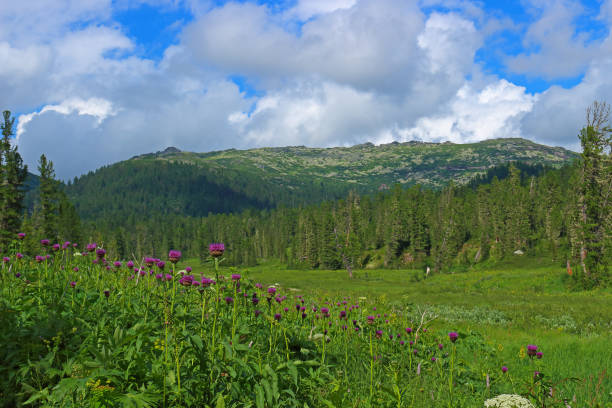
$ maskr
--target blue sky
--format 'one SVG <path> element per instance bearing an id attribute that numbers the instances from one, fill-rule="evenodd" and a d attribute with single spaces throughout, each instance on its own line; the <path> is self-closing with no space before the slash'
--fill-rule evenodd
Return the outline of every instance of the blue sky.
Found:
<path id="1" fill-rule="evenodd" d="M 612 101 L 612 37 L 612 0 L 525 0 L 513 2 L 453 0 L 246 0 L 230 2 L 215 0 L 62 0 L 52 1 L 9 2 L 0 7 L 0 57 L 5 62 L 0 68 L 0 109 L 10 109 L 18 119 L 17 143 L 27 163 L 33 167 L 42 152 L 55 162 L 58 176 L 67 179 L 109 163 L 170 146 L 195 151 L 289 145 L 331 146 L 413 140 L 464 143 L 499 137 L 518 137 L 578 150 L 577 133 L 584 121 L 584 109 L 594 100 Z"/>

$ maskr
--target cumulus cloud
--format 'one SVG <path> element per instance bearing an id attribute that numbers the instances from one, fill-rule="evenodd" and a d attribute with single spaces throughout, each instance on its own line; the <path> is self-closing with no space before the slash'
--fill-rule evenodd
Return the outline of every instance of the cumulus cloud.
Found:
<path id="1" fill-rule="evenodd" d="M 235 2 L 214 2 L 206 0 L 62 0 L 51 3 L 35 0 L 17 6 L 12 3 L 0 10 L 0 107 L 20 112 L 17 144 L 31 169 L 42 152 L 55 162 L 58 176 L 66 179 L 106 164 L 173 145 L 184 150 L 201 151 L 283 145 L 329 146 L 412 140 L 470 142 L 495 137 L 526 137 L 549 144 L 577 148 L 576 135 L 584 120 L 584 108 L 594 99 L 612 100 L 612 58 L 612 43 L 609 32 L 597 39 L 582 32 L 575 19 L 586 11 L 573 3 L 553 0 L 528 6 L 530 21 L 520 23 L 483 9 L 478 2 L 459 0 L 298 0 L 285 9 L 253 1 Z M 163 9 L 188 8 L 194 17 L 157 61 L 139 57 L 139 39 L 125 35 L 128 30 L 113 20 L 114 12 L 146 4 Z M 483 65 L 480 51 L 489 47 L 489 35 L 510 29 L 523 40 L 521 52 L 490 51 L 490 55 L 498 55 L 512 72 L 539 79 L 585 75 L 580 83 L 569 89 L 555 86 L 536 94 L 504 77 L 504 72 Z M 609 28 L 612 0 L 607 0 L 598 11 L 597 21 Z M 240 87 L 229 78 L 242 78 Z"/>

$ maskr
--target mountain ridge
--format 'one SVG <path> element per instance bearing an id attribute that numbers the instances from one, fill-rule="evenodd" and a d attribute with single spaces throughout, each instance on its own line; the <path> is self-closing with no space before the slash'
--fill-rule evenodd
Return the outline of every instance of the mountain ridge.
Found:
<path id="1" fill-rule="evenodd" d="M 439 189 L 449 183 L 466 184 L 489 169 L 510 162 L 557 167 L 570 163 L 578 154 L 560 147 L 545 146 L 523 139 L 492 139 L 476 143 L 466 144 L 420 142 L 416 141 L 375 145 L 367 143 L 347 147 L 313 148 L 302 146 L 267 147 L 244 150 L 230 149 L 206 153 L 186 152 L 172 146 L 154 153 L 142 154 L 83 175 L 67 185 L 67 192 L 76 204 L 79 213 L 87 219 L 135 212 L 141 215 L 156 213 L 166 214 L 171 213 L 194 216 L 204 216 L 210 213 L 242 211 L 249 208 L 258 209 L 302 205 L 344 197 L 351 191 L 361 194 L 370 194 L 397 184 L 408 186 L 419 184 L 427 188 Z"/>

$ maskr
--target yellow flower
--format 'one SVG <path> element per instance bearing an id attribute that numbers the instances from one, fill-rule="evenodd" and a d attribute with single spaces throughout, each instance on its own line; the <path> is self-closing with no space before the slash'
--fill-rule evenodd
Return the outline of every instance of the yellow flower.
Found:
<path id="1" fill-rule="evenodd" d="M 519 352 L 519 356 L 521 359 L 525 358 L 526 354 L 526 350 L 525 347 L 522 347 Z"/>
<path id="2" fill-rule="evenodd" d="M 504 350 L 502 349 L 504 349 L 502 344 L 498 344 L 498 351 L 500 351 L 500 352 Z"/>

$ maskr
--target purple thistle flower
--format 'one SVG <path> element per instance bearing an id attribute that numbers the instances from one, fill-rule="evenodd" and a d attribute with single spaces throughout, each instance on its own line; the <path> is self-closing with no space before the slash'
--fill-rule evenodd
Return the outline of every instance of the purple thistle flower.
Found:
<path id="1" fill-rule="evenodd" d="M 431 357 L 431 361 L 434 362 L 436 361 L 436 357 Z"/>
<path id="2" fill-rule="evenodd" d="M 132 268 L 134 267 L 134 262 L 130 260 L 130 262 L 129 260 L 126 264 L 127 267 L 131 269 Z"/>
<path id="3" fill-rule="evenodd" d="M 87 245 L 86 248 L 88 252 L 94 252 L 96 250 L 97 246 L 97 244 L 95 243 L 91 243 Z"/>
<path id="4" fill-rule="evenodd" d="M 228 305 L 232 303 L 233 303 L 233 298 L 231 297 L 226 297 L 225 300 Z"/>
<path id="5" fill-rule="evenodd" d="M 239 281 L 241 279 L 241 275 L 239 274 L 232 274 L 231 277 L 232 280 L 235 281 Z"/>
<path id="6" fill-rule="evenodd" d="M 192 268 L 189 266 L 188 265 L 185 269 L 186 272 L 188 273 L 192 272 Z"/>
<path id="7" fill-rule="evenodd" d="M 257 309 L 254 311 L 255 318 L 256 317 L 257 317 L 262 313 L 261 310 Z"/>
<path id="8" fill-rule="evenodd" d="M 340 319 L 346 319 L 347 315 L 347 312 L 345 310 L 341 310 L 339 315 Z"/>
<path id="9" fill-rule="evenodd" d="M 274 295 L 276 292 L 276 288 L 274 287 L 270 287 L 267 289 L 267 293 L 270 295 Z"/>
<path id="10" fill-rule="evenodd" d="M 192 281 L 192 286 L 196 286 L 196 287 L 200 285 L 200 282 L 196 280 Z"/>
<path id="11" fill-rule="evenodd" d="M 439 343 L 438 345 L 438 349 L 441 350 L 443 349 L 443 344 Z"/>
<path id="12" fill-rule="evenodd" d="M 163 274 L 159 273 L 157 274 L 156 274 L 155 278 L 159 280 L 163 279 Z"/>
<path id="13" fill-rule="evenodd" d="M 172 279 L 172 275 L 168 274 L 167 275 L 166 273 L 165 278 L 167 281 L 171 281 Z"/>
<path id="14" fill-rule="evenodd" d="M 528 345 L 527 348 L 527 354 L 531 357 L 535 356 L 538 349 L 538 346 L 536 345 Z"/>
<path id="15" fill-rule="evenodd" d="M 450 332 L 448 335 L 451 342 L 454 343 L 455 343 L 458 338 L 458 333 L 456 332 Z"/>
<path id="16" fill-rule="evenodd" d="M 73 269 L 74 272 L 78 272 L 79 270 L 79 269 L 76 265 Z"/>
<path id="17" fill-rule="evenodd" d="M 406 333 L 408 334 L 412 333 L 412 328 L 408 327 L 406 328 L 405 329 Z"/>
<path id="18" fill-rule="evenodd" d="M 98 258 L 103 259 L 106 253 L 106 251 L 102 248 L 100 248 L 96 250 L 96 254 Z"/>
<path id="19" fill-rule="evenodd" d="M 37 254 L 35 258 L 36 262 L 41 263 L 45 258 L 45 257 L 38 255 Z"/>
<path id="20" fill-rule="evenodd" d="M 371 315 L 369 315 L 368 317 L 367 315 L 367 320 L 368 324 L 373 324 L 375 320 L 375 317 Z"/>
<path id="21" fill-rule="evenodd" d="M 6 263 L 10 262 L 10 257 L 3 257 L 3 262 Z"/>
<path id="22" fill-rule="evenodd" d="M 543 353 L 541 352 L 537 352 L 536 355 L 538 359 L 541 359 L 543 357 Z"/>
<path id="23" fill-rule="evenodd" d="M 255 286 L 256 288 L 261 289 L 262 289 L 263 285 L 260 283 L 256 283 Z"/>
<path id="24" fill-rule="evenodd" d="M 60 244 L 57 243 L 52 245 L 52 249 L 55 251 L 58 251 L 60 248 Z"/>
<path id="25" fill-rule="evenodd" d="M 400 340 L 399 343 L 402 347 L 405 343 L 403 340 Z"/>
<path id="26" fill-rule="evenodd" d="M 17 234 L 18 239 L 23 240 L 26 236 L 26 234 L 22 232 L 21 232 Z"/>
<path id="27" fill-rule="evenodd" d="M 376 330 L 375 335 L 377 336 L 375 337 L 379 339 L 381 338 L 383 333 L 382 330 Z"/>
<path id="28" fill-rule="evenodd" d="M 505 373 L 509 370 L 508 369 L 506 366 L 502 366 L 501 369 L 502 372 Z"/>
<path id="29" fill-rule="evenodd" d="M 259 299 L 257 297 L 253 297 L 251 300 L 253 304 L 253 305 L 257 305 L 259 303 Z"/>
<path id="30" fill-rule="evenodd" d="M 180 259 L 182 255 L 180 251 L 176 250 L 170 250 L 169 253 L 168 257 L 171 263 L 172 263 L 176 264 Z"/>
<path id="31" fill-rule="evenodd" d="M 46 246 L 48 246 L 50 242 L 49 239 L 42 239 L 41 241 L 40 239 L 40 244 L 45 247 Z"/>
<path id="32" fill-rule="evenodd" d="M 70 285 L 73 289 L 76 285 L 76 282 L 75 281 L 71 281 L 70 284 Z"/>
<path id="33" fill-rule="evenodd" d="M 155 259 L 151 257 L 146 257 L 144 258 L 144 262 L 150 269 L 156 263 Z"/>
<path id="34" fill-rule="evenodd" d="M 225 250 L 225 245 L 222 243 L 211 243 L 209 246 L 209 253 L 211 257 L 216 258 L 222 256 Z"/>
<path id="35" fill-rule="evenodd" d="M 20 253 L 17 253 L 16 256 L 17 259 L 22 259 L 24 255 Z"/>
<path id="36" fill-rule="evenodd" d="M 163 261 L 158 261 L 157 263 L 157 267 L 161 270 L 163 270 L 165 266 L 165 262 Z"/>
<path id="37" fill-rule="evenodd" d="M 74 243 L 72 244 L 73 248 L 77 248 L 78 247 L 78 243 Z"/>
<path id="38" fill-rule="evenodd" d="M 116 261 L 113 264 L 116 268 L 120 268 L 122 265 L 120 261 Z"/>
<path id="39" fill-rule="evenodd" d="M 104 294 L 107 299 L 110 295 L 110 290 L 107 289 L 103 291 Z"/>
<path id="40" fill-rule="evenodd" d="M 274 316 L 274 318 L 276 321 L 280 321 L 282 316 L 281 315 L 280 313 L 276 313 Z"/>
<path id="41" fill-rule="evenodd" d="M 16 274 L 15 272 L 15 277 L 18 278 L 22 277 L 21 276 L 21 273 L 17 272 Z"/>

